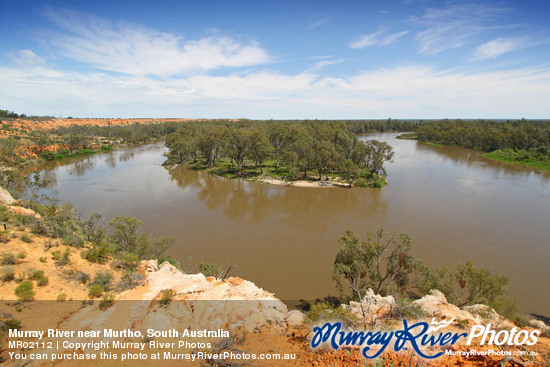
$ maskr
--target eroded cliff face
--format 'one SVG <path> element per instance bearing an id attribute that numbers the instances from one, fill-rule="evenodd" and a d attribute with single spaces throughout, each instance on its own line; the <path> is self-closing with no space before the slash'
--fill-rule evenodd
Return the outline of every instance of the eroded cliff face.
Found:
<path id="1" fill-rule="evenodd" d="M 142 285 L 119 294 L 112 306 L 105 310 L 94 307 L 85 307 L 63 322 L 60 326 L 67 329 L 79 329 L 102 330 L 106 328 L 146 330 L 148 329 L 161 330 L 175 329 L 208 330 L 243 328 L 249 332 L 258 331 L 261 327 L 268 326 L 282 332 L 287 329 L 287 307 L 270 293 L 241 278 L 232 278 L 221 280 L 199 274 L 185 274 L 167 262 L 158 266 L 156 260 L 142 262 L 139 270 L 147 277 Z M 164 290 L 172 290 L 173 297 L 162 300 Z"/>

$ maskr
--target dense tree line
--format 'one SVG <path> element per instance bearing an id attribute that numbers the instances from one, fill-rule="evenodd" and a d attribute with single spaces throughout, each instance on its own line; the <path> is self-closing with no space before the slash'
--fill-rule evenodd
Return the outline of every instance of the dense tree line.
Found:
<path id="1" fill-rule="evenodd" d="M 529 150 L 534 149 L 546 153 L 550 145 L 550 122 L 546 121 L 529 121 L 525 120 L 500 122 L 481 120 L 474 121 L 456 120 L 442 120 L 419 124 L 415 130 L 419 140 L 423 140 L 446 145 L 456 145 L 488 152 L 500 149 L 512 149 Z"/>
<path id="2" fill-rule="evenodd" d="M 166 136 L 166 145 L 170 150 L 167 163 L 178 164 L 187 163 L 200 165 L 202 159 L 205 168 L 214 168 L 218 162 L 227 171 L 243 176 L 251 173 L 246 168 L 253 169 L 255 174 L 269 174 L 278 178 L 283 177 L 289 181 L 301 178 L 307 179 L 313 173 L 318 180 L 339 177 L 350 183 L 359 181 L 359 185 L 368 186 L 367 180 L 372 179 L 385 172 L 383 164 L 393 156 L 392 148 L 386 143 L 375 141 L 360 141 L 353 133 L 350 125 L 346 122 L 328 121 L 312 121 L 290 122 L 273 121 L 267 122 L 251 121 L 229 122 L 202 122 L 183 124 L 172 134 Z M 270 167 L 269 172 L 264 172 L 264 167 Z"/>

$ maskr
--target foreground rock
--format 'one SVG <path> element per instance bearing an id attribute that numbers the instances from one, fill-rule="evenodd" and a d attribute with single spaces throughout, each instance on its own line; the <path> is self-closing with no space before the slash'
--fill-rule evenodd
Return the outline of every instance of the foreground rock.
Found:
<path id="1" fill-rule="evenodd" d="M 265 326 L 284 332 L 289 324 L 296 325 L 296 315 L 292 314 L 287 318 L 287 307 L 270 293 L 241 278 L 232 278 L 221 280 L 199 274 L 184 274 L 167 262 L 158 267 L 155 261 L 142 263 L 141 270 L 146 276 L 145 284 L 120 294 L 114 304 L 104 311 L 95 306 L 84 308 L 63 322 L 61 328 L 69 330 L 99 330 L 108 329 L 119 330 L 130 329 L 144 331 L 148 329 L 161 330 L 175 329 L 181 332 L 186 329 L 193 330 L 231 330 L 237 327 L 252 333 Z M 172 290 L 173 297 L 163 299 L 166 290 Z"/>

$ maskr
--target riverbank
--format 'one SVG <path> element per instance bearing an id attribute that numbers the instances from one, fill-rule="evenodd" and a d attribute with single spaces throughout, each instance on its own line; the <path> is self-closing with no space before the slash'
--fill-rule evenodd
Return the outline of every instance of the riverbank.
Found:
<path id="1" fill-rule="evenodd" d="M 525 151 L 514 151 L 510 149 L 506 149 L 504 150 L 498 150 L 491 152 L 487 152 L 482 154 L 483 157 L 494 160 L 508 163 L 513 164 L 517 164 L 534 168 L 544 170 L 550 171 L 550 159 L 537 159 L 535 155 L 529 152 Z"/>
<path id="2" fill-rule="evenodd" d="M 301 180 L 293 181 L 289 182 L 284 180 L 279 179 L 267 178 L 259 178 L 256 182 L 264 183 L 274 185 L 292 187 L 320 188 L 349 188 L 354 187 L 351 185 L 334 181 L 307 181 Z"/>
<path id="3" fill-rule="evenodd" d="M 202 171 L 217 176 L 230 179 L 242 179 L 246 181 L 263 183 L 281 186 L 293 187 L 316 188 L 341 188 L 362 187 L 381 188 L 387 184 L 384 175 L 363 173 L 362 172 L 361 176 L 350 181 L 346 181 L 341 177 L 330 173 L 319 179 L 314 171 L 307 171 L 307 179 L 304 179 L 304 173 L 292 173 L 286 168 L 282 166 L 277 167 L 276 161 L 271 159 L 265 162 L 261 168 L 256 168 L 252 160 L 243 166 L 240 174 L 230 159 L 219 159 L 213 167 L 207 167 L 206 163 L 202 160 L 194 163 L 182 163 L 184 167 L 197 171 Z M 165 162 L 165 166 L 176 166 Z"/>

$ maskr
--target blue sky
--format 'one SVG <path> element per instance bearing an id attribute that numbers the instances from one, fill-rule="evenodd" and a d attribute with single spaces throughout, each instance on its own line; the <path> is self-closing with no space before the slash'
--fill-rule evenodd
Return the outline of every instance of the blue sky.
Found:
<path id="1" fill-rule="evenodd" d="M 380 1 L 139 1 L 58 1 L 0 0 L 0 108 L 27 114 L 84 117 L 180 117 L 277 119 L 290 118 L 348 119 L 375 118 L 550 118 L 550 2 L 545 0 L 499 1 L 441 1 L 419 0 Z"/>

